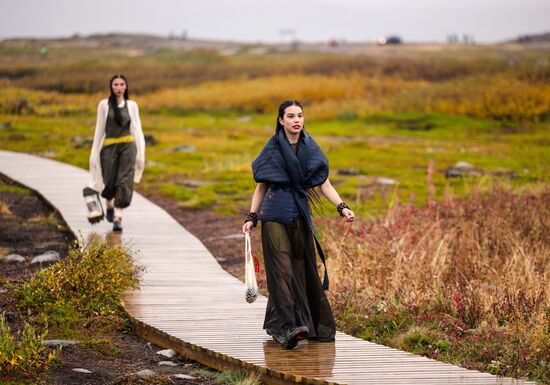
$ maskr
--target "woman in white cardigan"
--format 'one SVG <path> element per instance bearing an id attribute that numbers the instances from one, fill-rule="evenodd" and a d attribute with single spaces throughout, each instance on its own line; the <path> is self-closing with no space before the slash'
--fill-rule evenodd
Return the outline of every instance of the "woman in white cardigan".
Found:
<path id="1" fill-rule="evenodd" d="M 113 222 L 113 231 L 122 231 L 122 219 L 123 209 L 129 206 L 132 198 L 134 183 L 139 183 L 144 167 L 145 142 L 140 120 L 138 106 L 135 101 L 129 100 L 127 81 L 123 75 L 114 75 L 110 81 L 110 97 L 99 102 L 97 113 L 97 119 L 93 143 L 90 158 L 90 170 L 92 178 L 90 187 L 99 192 L 106 200 L 106 218 L 109 222 Z"/>

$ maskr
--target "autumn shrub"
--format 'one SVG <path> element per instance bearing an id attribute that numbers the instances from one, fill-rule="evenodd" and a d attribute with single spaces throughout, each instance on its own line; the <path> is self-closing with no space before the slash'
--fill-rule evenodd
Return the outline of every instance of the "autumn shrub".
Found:
<path id="1" fill-rule="evenodd" d="M 131 256 L 126 248 L 119 246 L 113 246 L 106 243 L 92 242 L 81 248 L 77 245 L 72 247 L 66 258 L 35 274 L 30 281 L 18 290 L 18 306 L 39 314 L 49 322 L 60 324 L 68 320 L 106 316 L 118 313 L 121 302 L 121 295 L 128 289 L 137 288 L 139 284 L 139 275 L 140 269 L 133 265 Z"/>
<path id="2" fill-rule="evenodd" d="M 88 113 L 92 114 L 95 110 L 100 96 L 91 96 L 82 94 L 74 95 L 66 95 L 51 91 L 42 91 L 27 89 L 9 87 L 3 89 L 0 95 L 0 114 L 23 115 L 54 116 L 61 116 L 74 113 Z"/>
<path id="3" fill-rule="evenodd" d="M 45 338 L 47 332 L 38 334 L 32 326 L 25 322 L 23 331 L 12 333 L 6 320 L 4 313 L 0 314 L 0 374 L 10 376 L 32 375 L 47 370 L 57 356 L 58 351 L 47 348 L 42 342 Z"/>
<path id="4" fill-rule="evenodd" d="M 307 76 L 301 76 L 293 75 L 250 79 L 246 78 L 221 82 L 209 82 L 193 87 L 181 89 L 166 89 L 150 95 L 146 99 L 146 104 L 153 110 L 162 108 L 190 110 L 236 110 L 254 112 L 272 111 L 283 99 L 294 98 L 310 104 L 330 99 L 347 99 L 364 95 L 365 78 L 352 75 L 344 77 L 340 76 L 331 77 L 315 75 Z M 288 84 L 292 84 L 292 94 L 288 88 Z"/>
<path id="5" fill-rule="evenodd" d="M 505 121 L 538 121 L 547 119 L 550 113 L 550 85 L 546 82 L 534 82 L 516 73 L 479 74 L 438 82 L 419 79 L 409 79 L 399 74 L 351 72 L 326 75 L 316 74 L 284 74 L 254 77 L 246 73 L 234 78 L 220 80 L 206 79 L 198 84 L 167 88 L 135 96 L 145 113 L 169 112 L 174 113 L 234 111 L 248 113 L 259 113 L 272 112 L 283 99 L 294 98 L 307 105 L 309 119 L 322 120 L 340 119 L 351 120 L 381 113 L 408 112 L 437 113 Z M 9 87 L 5 87 L 0 97 L 0 113 L 14 115 L 60 116 L 82 113 L 93 115 L 99 100 L 107 96 L 107 92 L 92 94 L 67 94 Z"/>
<path id="6" fill-rule="evenodd" d="M 132 93 L 144 94 L 167 88 L 177 88 L 195 85 L 210 81 L 223 81 L 234 80 L 246 76 L 253 78 L 280 76 L 291 74 L 302 76 L 306 75 L 337 76 L 353 73 L 359 73 L 366 77 L 399 77 L 405 79 L 438 82 L 469 76 L 502 73 L 512 70 L 531 80 L 534 74 L 546 74 L 544 66 L 536 65 L 538 58 L 544 58 L 544 52 L 526 52 L 516 51 L 515 63 L 509 63 L 507 49 L 479 47 L 466 47 L 434 50 L 410 49 L 399 47 L 372 47 L 364 53 L 356 54 L 282 52 L 259 55 L 241 55 L 229 56 L 210 50 L 181 51 L 164 49 L 146 54 L 132 48 L 104 47 L 97 49 L 74 50 L 71 55 L 62 54 L 38 61 L 34 60 L 23 53 L 6 55 L 4 61 L 0 60 L 0 85 L 12 86 L 30 89 L 49 90 L 70 94 L 104 92 L 110 75 L 120 72 L 121 67 L 130 80 Z"/>
<path id="7" fill-rule="evenodd" d="M 333 222 L 322 228 L 326 252 L 330 257 L 333 287 L 331 293 L 339 325 L 343 330 L 373 341 L 422 353 L 435 358 L 459 363 L 468 367 L 516 377 L 529 377 L 542 381 L 550 382 L 550 289 L 550 192 L 547 188 L 535 193 L 515 193 L 508 188 L 495 187 L 490 193 L 474 193 L 465 199 L 457 200 L 449 197 L 422 208 L 396 203 L 379 221 L 358 223 L 352 227 L 345 227 Z"/>
<path id="8" fill-rule="evenodd" d="M 474 76 L 416 88 L 399 94 L 392 98 L 385 101 L 386 108 L 398 111 L 413 111 L 434 112 L 464 116 L 492 119 L 502 121 L 514 121 L 525 120 L 536 121 L 546 119 L 550 113 L 550 84 L 542 82 L 537 83 L 519 79 L 512 75 L 498 75 Z"/>

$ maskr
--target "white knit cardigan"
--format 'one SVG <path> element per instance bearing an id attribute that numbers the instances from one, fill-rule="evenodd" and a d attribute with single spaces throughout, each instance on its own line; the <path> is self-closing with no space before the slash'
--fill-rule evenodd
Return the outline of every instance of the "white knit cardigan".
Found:
<path id="1" fill-rule="evenodd" d="M 100 157 L 100 153 L 106 133 L 106 122 L 109 109 L 108 99 L 104 99 L 99 102 L 97 112 L 97 118 L 92 148 L 89 163 L 91 178 L 89 186 L 100 193 L 104 188 L 104 182 L 102 176 Z M 127 105 L 130 118 L 130 131 L 134 138 L 137 150 L 134 179 L 134 183 L 139 183 L 143 174 L 145 154 L 145 141 L 140 119 L 138 106 L 136 102 L 131 100 L 127 100 Z"/>

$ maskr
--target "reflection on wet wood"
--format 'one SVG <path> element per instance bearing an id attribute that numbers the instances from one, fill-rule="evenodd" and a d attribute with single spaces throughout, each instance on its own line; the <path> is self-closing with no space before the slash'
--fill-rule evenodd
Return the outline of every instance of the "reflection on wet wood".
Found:
<path id="1" fill-rule="evenodd" d="M 28 155 L 0 151 L 0 172 L 37 191 L 57 209 L 73 231 L 86 239 L 93 237 L 105 238 L 109 243 L 128 245 L 139 252 L 135 260 L 146 268 L 140 290 L 125 295 L 125 308 L 133 321 L 137 334 L 161 346 L 173 348 L 184 356 L 219 370 L 231 369 L 260 372 L 267 384 L 445 384 L 524 384 L 528 383 L 460 368 L 337 333 L 336 341 L 326 343 L 302 341 L 295 351 L 282 350 L 262 329 L 266 299 L 262 296 L 253 304 L 245 303 L 243 283 L 226 273 L 199 241 L 183 228 L 162 209 L 136 194 L 129 210 L 125 211 L 123 235 L 112 233 L 106 221 L 92 227 L 86 220 L 86 209 L 82 200 L 82 188 L 88 183 L 88 173 L 84 170 L 57 162 Z"/>

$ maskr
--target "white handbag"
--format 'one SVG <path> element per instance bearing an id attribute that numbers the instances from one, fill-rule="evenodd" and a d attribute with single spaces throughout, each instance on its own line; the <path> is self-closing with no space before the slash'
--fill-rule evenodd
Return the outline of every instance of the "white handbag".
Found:
<path id="1" fill-rule="evenodd" d="M 252 253 L 250 237 L 249 233 L 245 233 L 245 298 L 248 303 L 253 303 L 257 299 L 258 293 L 258 287 L 256 277 L 256 272 L 254 260 Z"/>

